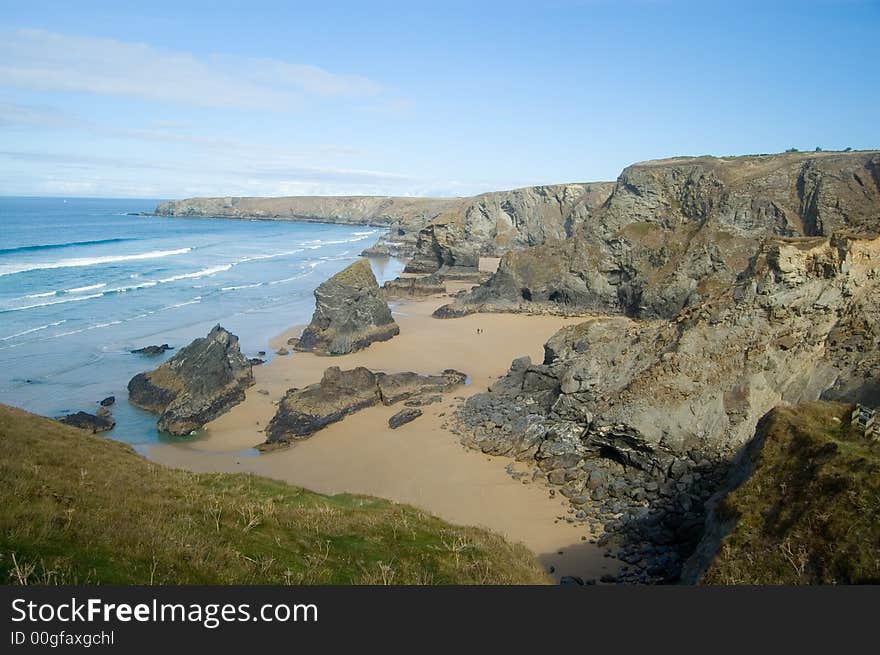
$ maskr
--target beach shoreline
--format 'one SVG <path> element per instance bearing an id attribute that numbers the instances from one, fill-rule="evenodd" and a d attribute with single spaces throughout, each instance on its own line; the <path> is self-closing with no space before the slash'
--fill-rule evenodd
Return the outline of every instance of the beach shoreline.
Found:
<path id="1" fill-rule="evenodd" d="M 484 527 L 532 550 L 553 580 L 572 575 L 590 581 L 615 572 L 619 563 L 603 555 L 588 524 L 572 520 L 566 498 L 552 495 L 548 486 L 526 475 L 519 479 L 509 472 L 531 473 L 525 466 L 505 457 L 492 457 L 465 447 L 446 425 L 459 401 L 486 388 L 506 372 L 512 360 L 525 354 L 541 362 L 544 342 L 560 328 L 584 319 L 541 315 L 477 314 L 451 320 L 434 319 L 431 313 L 450 299 L 448 294 L 425 299 L 396 301 L 391 306 L 401 331 L 397 337 L 355 353 L 337 357 L 321 357 L 308 352 L 277 355 L 268 363 L 254 368 L 255 383 L 247 392 L 246 400 L 206 426 L 202 439 L 174 444 L 160 443 L 147 450 L 147 457 L 156 462 L 196 472 L 249 472 L 326 494 L 348 493 L 375 496 L 415 506 L 452 523 Z M 258 454 L 254 447 L 265 441 L 262 431 L 277 410 L 275 405 L 288 389 L 317 382 L 330 365 L 346 369 L 363 366 L 375 371 L 435 374 L 451 367 L 469 374 L 468 384 L 443 394 L 441 402 L 422 408 L 425 415 L 393 431 L 386 422 L 401 406 L 376 406 L 356 413 L 287 448 Z M 286 347 L 287 339 L 298 336 L 304 326 L 298 324 L 269 341 L 273 351 Z M 472 285 L 451 282 L 447 288 L 450 293 Z"/>

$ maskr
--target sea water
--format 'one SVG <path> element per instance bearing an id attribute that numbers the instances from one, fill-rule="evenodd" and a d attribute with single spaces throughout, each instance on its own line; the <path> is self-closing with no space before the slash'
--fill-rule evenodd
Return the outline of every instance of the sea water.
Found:
<path id="1" fill-rule="evenodd" d="M 116 396 L 112 412 L 117 425 L 109 436 L 143 448 L 161 439 L 155 428 L 156 416 L 128 405 L 126 384 L 134 374 L 153 368 L 218 323 L 239 337 L 242 350 L 249 358 L 268 348 L 268 340 L 292 325 L 307 323 L 314 308 L 313 288 L 352 262 L 383 233 L 382 228 L 279 221 L 157 217 L 132 214 L 154 210 L 157 200 L 29 198 L 0 198 L 0 401 L 51 417 L 81 410 L 94 413 L 101 398 Z M 379 285 L 400 273 L 400 262 L 372 259 Z M 176 349 L 156 358 L 130 353 L 132 349 L 167 343 Z"/>

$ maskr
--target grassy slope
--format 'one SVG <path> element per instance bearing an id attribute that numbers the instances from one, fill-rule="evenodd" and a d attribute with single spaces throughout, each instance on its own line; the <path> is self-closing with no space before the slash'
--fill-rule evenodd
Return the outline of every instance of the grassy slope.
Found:
<path id="1" fill-rule="evenodd" d="M 282 584 L 544 583 L 548 581 L 532 555 L 523 547 L 510 545 L 498 536 L 479 529 L 452 526 L 411 507 L 372 498 L 343 495 L 328 497 L 251 475 L 198 475 L 159 466 L 138 456 L 126 446 L 0 404 L 0 583 L 77 583 Z"/>
<path id="2" fill-rule="evenodd" d="M 738 517 L 734 531 L 723 540 L 721 549 L 703 577 L 703 584 L 779 584 L 880 583 L 880 444 L 869 441 L 850 426 L 851 405 L 817 402 L 790 408 L 776 408 L 768 418 L 765 428 L 766 437 L 753 473 L 746 482 L 727 496 L 718 509 L 721 517 Z"/>

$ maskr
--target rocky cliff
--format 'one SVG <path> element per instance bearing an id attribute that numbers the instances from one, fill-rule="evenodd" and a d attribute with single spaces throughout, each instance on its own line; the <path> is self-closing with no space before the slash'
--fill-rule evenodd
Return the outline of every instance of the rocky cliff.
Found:
<path id="1" fill-rule="evenodd" d="M 589 217 L 592 210 L 606 201 L 613 187 L 613 183 L 600 183 L 540 186 L 483 194 L 466 200 L 458 206 L 448 209 L 432 220 L 418 235 L 415 253 L 406 270 L 413 273 L 433 273 L 445 267 L 476 267 L 480 256 L 496 256 L 505 252 L 566 238 L 575 234 L 581 223 Z"/>
<path id="2" fill-rule="evenodd" d="M 407 258 L 413 254 L 419 231 L 442 212 L 453 209 L 463 202 L 458 198 L 418 198 L 383 196 L 297 196 L 273 198 L 248 197 L 194 198 L 164 202 L 156 207 L 155 214 L 163 216 L 212 217 L 334 223 L 341 224 L 382 226 L 389 229 L 388 234 L 380 237 L 377 243 L 364 251 L 365 255 L 392 256 Z"/>
<path id="3" fill-rule="evenodd" d="M 195 198 L 161 203 L 154 212 L 158 215 L 328 222 L 333 223 L 387 226 L 390 230 L 376 244 L 363 252 L 367 255 L 391 255 L 407 258 L 414 256 L 409 269 L 415 272 L 433 272 L 444 266 L 476 267 L 479 255 L 496 255 L 515 248 L 521 248 L 572 235 L 579 222 L 589 215 L 589 211 L 606 200 L 614 185 L 605 183 L 538 186 L 509 191 L 493 192 L 469 198 L 418 198 L 355 196 L 347 197 L 225 198 Z"/>
<path id="4" fill-rule="evenodd" d="M 397 224 L 422 224 L 460 203 L 460 198 L 416 198 L 381 196 L 295 196 L 271 198 L 251 197 L 194 198 L 164 202 L 157 206 L 155 214 L 163 216 L 217 217 L 248 219 L 256 218 L 261 219 L 327 222 L 360 225 L 391 226 Z"/>
<path id="5" fill-rule="evenodd" d="M 251 364 L 240 351 L 237 338 L 217 324 L 204 338 L 196 339 L 155 370 L 137 375 L 128 383 L 129 400 L 132 404 L 159 414 L 158 428 L 174 435 L 187 435 L 245 399 L 245 389 L 254 383 Z"/>
<path id="6" fill-rule="evenodd" d="M 506 311 L 613 312 L 635 317 L 672 318 L 685 306 L 696 304 L 733 283 L 768 236 L 829 236 L 836 233 L 875 237 L 880 231 L 880 152 L 847 153 L 797 153 L 729 158 L 680 158 L 636 164 L 623 171 L 606 203 L 599 207 L 575 206 L 570 214 L 573 238 L 548 241 L 534 248 L 506 253 L 494 278 L 441 312 L 439 316 L 453 316 L 474 311 Z"/>
<path id="7" fill-rule="evenodd" d="M 675 545 L 674 553 L 662 552 L 662 564 L 645 555 L 624 549 L 623 555 L 645 564 L 639 575 L 654 571 L 672 579 L 700 533 L 703 502 L 714 490 L 736 450 L 752 436 L 758 419 L 774 406 L 825 398 L 858 400 L 876 406 L 880 398 L 880 239 L 799 237 L 764 240 L 748 266 L 731 287 L 679 312 L 674 319 L 635 320 L 624 316 L 599 317 L 562 330 L 546 343 L 541 365 L 522 358 L 488 392 L 471 397 L 459 412 L 465 443 L 489 453 L 510 455 L 532 463 L 581 510 L 594 503 L 593 512 L 639 548 Z"/>
<path id="8" fill-rule="evenodd" d="M 296 349 L 324 355 L 341 355 L 362 349 L 377 341 L 386 341 L 399 333 L 399 329 L 381 292 L 369 263 L 366 259 L 361 258 L 323 283 L 315 290 L 316 308 L 311 321 L 295 345 Z"/>

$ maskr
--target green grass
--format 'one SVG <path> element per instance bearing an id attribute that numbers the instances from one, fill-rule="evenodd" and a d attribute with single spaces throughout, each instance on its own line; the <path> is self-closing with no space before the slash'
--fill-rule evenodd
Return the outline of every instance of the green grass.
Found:
<path id="1" fill-rule="evenodd" d="M 719 553 L 703 577 L 703 582 L 713 584 L 880 584 L 880 444 L 865 439 L 860 431 L 850 427 L 851 405 L 817 402 L 773 410 L 763 429 L 766 437 L 752 476 L 724 500 L 718 510 L 722 517 L 738 519 L 734 531 L 723 540 Z"/>
<path id="2" fill-rule="evenodd" d="M 373 498 L 344 495 L 329 497 L 252 475 L 194 474 L 150 463 L 123 445 L 0 404 L 0 583 L 29 584 L 451 584 L 546 584 L 548 580 L 530 552 L 484 530 L 451 525 L 411 507 Z"/>

